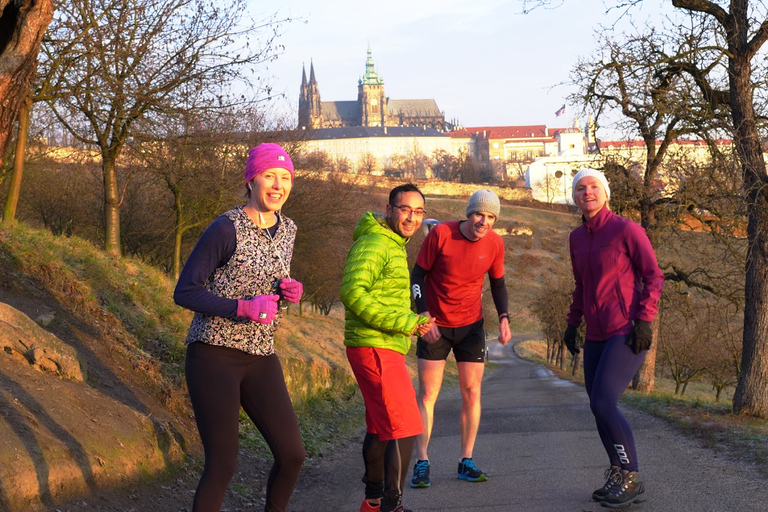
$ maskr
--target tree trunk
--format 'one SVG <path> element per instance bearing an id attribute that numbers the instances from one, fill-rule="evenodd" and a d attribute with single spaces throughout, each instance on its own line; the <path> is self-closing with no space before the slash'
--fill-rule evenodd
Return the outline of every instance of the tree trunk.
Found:
<path id="1" fill-rule="evenodd" d="M 183 236 L 182 225 L 182 208 L 181 193 L 177 187 L 171 187 L 174 197 L 175 224 L 174 229 L 174 246 L 172 268 L 173 275 L 175 280 L 179 279 L 181 268 L 181 249 Z"/>
<path id="2" fill-rule="evenodd" d="M 751 179 L 748 193 L 749 201 L 749 215 L 748 228 L 749 250 L 747 256 L 743 339 L 741 373 L 734 397 L 733 408 L 735 413 L 743 413 L 763 418 L 768 418 L 768 345 L 768 318 L 766 309 L 768 305 L 768 234 L 764 232 L 768 227 L 768 205 L 762 188 L 756 180 Z M 762 154 L 758 154 L 756 158 L 762 161 Z"/>
<path id="3" fill-rule="evenodd" d="M 656 248 L 656 223 L 655 212 L 650 199 L 653 193 L 653 179 L 656 174 L 656 169 L 650 162 L 656 157 L 654 149 L 647 157 L 648 162 L 644 182 L 644 196 L 641 201 L 641 225 L 645 230 L 652 247 Z M 652 326 L 653 334 L 653 342 L 646 354 L 644 361 L 633 378 L 632 389 L 645 393 L 650 393 L 654 390 L 655 384 L 656 356 L 658 341 L 659 321 L 654 321 Z M 646 141 L 646 145 L 650 146 L 656 142 Z"/>
<path id="4" fill-rule="evenodd" d="M 36 67 L 41 41 L 53 15 L 52 0 L 0 0 L 0 163 L 5 156 L 18 115 L 27 97 Z"/>
<path id="5" fill-rule="evenodd" d="M 768 418 L 768 319 L 768 235 L 768 199 L 765 188 L 768 177 L 754 113 L 751 78 L 751 56 L 741 44 L 742 29 L 739 24 L 729 32 L 729 47 L 737 50 L 729 60 L 730 100 L 735 132 L 735 144 L 741 161 L 748 218 L 747 228 L 748 248 L 746 262 L 743 344 L 741 373 L 734 397 L 733 410 L 737 413 L 744 413 L 763 418 Z M 746 21 L 746 7 L 740 4 L 744 10 L 736 18 Z"/>
<path id="6" fill-rule="evenodd" d="M 576 376 L 579 368 L 581 364 L 581 352 L 578 352 L 580 353 L 576 353 L 573 357 L 572 364 L 572 370 L 571 374 L 572 376 Z"/>
<path id="7" fill-rule="evenodd" d="M 121 257 L 120 232 L 120 198 L 117 181 L 116 160 L 114 156 L 102 152 L 102 164 L 104 191 L 105 241 L 105 249 L 108 254 L 117 257 Z"/>
<path id="8" fill-rule="evenodd" d="M 658 315 L 652 325 L 653 337 L 653 341 L 649 349 L 641 366 L 638 370 L 633 379 L 632 387 L 633 389 L 647 394 L 653 391 L 655 386 L 655 375 L 659 328 Z"/>
<path id="9" fill-rule="evenodd" d="M 14 164 L 10 182 L 10 186 L 4 210 L 3 219 L 4 224 L 9 225 L 15 222 L 16 213 L 20 192 L 23 172 L 25 151 L 27 142 L 28 130 L 31 106 L 31 97 L 28 95 L 23 104 L 19 114 L 19 124 L 16 147 Z"/>

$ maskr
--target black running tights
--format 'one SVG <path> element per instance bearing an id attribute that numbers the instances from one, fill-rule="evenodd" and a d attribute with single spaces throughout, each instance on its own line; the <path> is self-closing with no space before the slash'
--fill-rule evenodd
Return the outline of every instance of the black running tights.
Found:
<path id="1" fill-rule="evenodd" d="M 275 459 L 267 480 L 265 512 L 285 512 L 306 455 L 297 420 L 285 383 L 280 361 L 276 355 L 256 356 L 234 349 L 193 342 L 188 346 L 185 366 L 187 384 L 205 454 L 205 465 L 194 499 L 192 512 L 219 512 L 228 485 L 235 471 L 239 446 L 238 431 L 239 410 L 241 406 L 263 436 Z"/>
<path id="2" fill-rule="evenodd" d="M 411 456 L 416 436 L 386 441 L 381 441 L 376 434 L 366 433 L 363 444 L 363 456 L 365 467 L 363 481 L 366 485 L 365 499 L 373 499 L 382 498 L 382 504 L 381 508 L 383 512 L 392 510 L 400 503 L 405 482 L 409 469 Z"/>

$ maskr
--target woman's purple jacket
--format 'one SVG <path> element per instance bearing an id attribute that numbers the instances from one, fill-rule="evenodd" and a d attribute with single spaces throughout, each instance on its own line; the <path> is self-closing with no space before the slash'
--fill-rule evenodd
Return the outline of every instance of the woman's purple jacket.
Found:
<path id="1" fill-rule="evenodd" d="M 658 302 L 662 292 L 663 277 L 652 246 L 643 228 L 639 225 L 621 217 L 604 207 L 594 218 L 585 221 L 570 234 L 569 245 L 575 285 L 567 323 L 579 327 L 583 316 L 586 321 L 586 338 L 595 341 L 603 341 L 614 335 L 631 333 L 633 320 L 653 321 L 658 309 Z"/>

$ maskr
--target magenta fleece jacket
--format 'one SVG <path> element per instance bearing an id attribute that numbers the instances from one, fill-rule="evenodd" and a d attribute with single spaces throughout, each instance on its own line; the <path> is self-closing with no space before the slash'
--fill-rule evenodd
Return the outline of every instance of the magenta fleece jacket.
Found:
<path id="1" fill-rule="evenodd" d="M 570 234 L 569 245 L 575 285 L 567 321 L 569 325 L 579 326 L 583 317 L 586 322 L 586 338 L 595 341 L 603 341 L 617 334 L 629 334 L 632 320 L 653 321 L 658 309 L 658 302 L 662 292 L 663 275 L 658 265 L 654 251 L 644 229 L 639 225 L 621 217 L 604 207 L 594 218 L 585 221 Z"/>

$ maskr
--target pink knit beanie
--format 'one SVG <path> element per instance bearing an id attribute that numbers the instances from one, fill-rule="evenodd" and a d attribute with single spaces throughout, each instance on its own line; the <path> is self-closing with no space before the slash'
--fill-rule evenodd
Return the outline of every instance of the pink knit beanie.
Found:
<path id="1" fill-rule="evenodd" d="M 293 181 L 294 173 L 294 168 L 291 159 L 285 150 L 277 144 L 273 143 L 263 143 L 250 150 L 249 157 L 245 167 L 245 178 L 246 184 L 252 180 L 258 174 L 266 170 L 274 168 L 280 168 L 288 170 L 291 174 L 291 178 Z"/>

